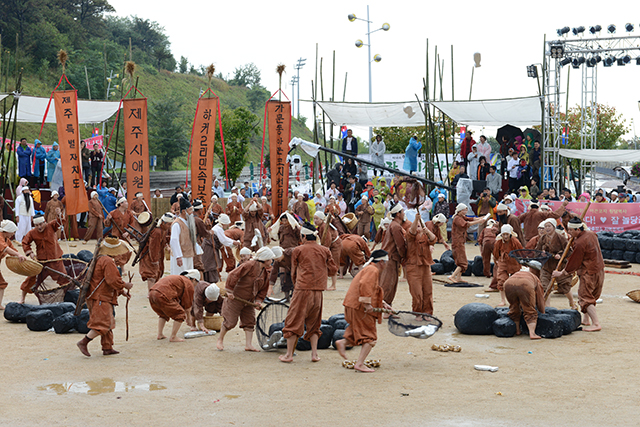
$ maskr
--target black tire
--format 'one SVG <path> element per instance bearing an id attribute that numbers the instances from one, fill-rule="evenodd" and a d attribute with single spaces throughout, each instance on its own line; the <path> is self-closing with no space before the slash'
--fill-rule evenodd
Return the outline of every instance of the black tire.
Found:
<path id="1" fill-rule="evenodd" d="M 82 250 L 77 253 L 77 258 L 87 263 L 90 263 L 93 257 L 93 253 L 87 250 Z"/>
<path id="2" fill-rule="evenodd" d="M 88 328 L 87 323 L 89 320 L 89 313 L 88 309 L 83 309 L 80 314 L 77 318 L 77 323 L 76 328 L 77 332 L 84 334 L 88 333 L 90 329 Z"/>
<path id="3" fill-rule="evenodd" d="M 62 258 L 68 258 L 79 259 L 77 255 L 75 254 L 69 253 L 71 254 L 64 254 L 63 253 Z"/>
<path id="4" fill-rule="evenodd" d="M 540 314 L 539 313 L 535 333 L 543 338 L 557 338 L 562 336 L 563 332 L 563 322 L 556 316 L 552 314 L 548 314 L 544 314 Z"/>
<path id="5" fill-rule="evenodd" d="M 46 331 L 52 328 L 54 316 L 51 310 L 39 310 L 29 312 L 26 317 L 26 321 L 28 329 L 32 331 Z"/>
<path id="6" fill-rule="evenodd" d="M 624 260 L 624 251 L 620 250 L 612 250 L 611 253 L 611 259 L 616 260 Z"/>
<path id="7" fill-rule="evenodd" d="M 468 260 L 468 265 L 466 271 L 465 270 L 462 274 L 462 276 L 468 277 L 472 276 L 473 265 L 473 261 L 472 260 Z"/>
<path id="8" fill-rule="evenodd" d="M 511 318 L 507 317 L 502 317 L 495 320 L 492 325 L 492 329 L 494 334 L 498 337 L 511 337 L 515 336 L 516 332 L 516 325 Z"/>
<path id="9" fill-rule="evenodd" d="M 474 276 L 480 277 L 484 276 L 483 272 L 484 268 L 483 260 L 482 256 L 475 256 L 473 263 L 472 271 Z"/>
<path id="10" fill-rule="evenodd" d="M 332 348 L 337 349 L 336 345 L 336 341 L 343 339 L 343 338 L 345 331 L 344 329 L 336 329 L 334 332 L 332 340 Z M 346 349 L 350 349 L 354 346 L 352 346 L 347 343 Z"/>
<path id="11" fill-rule="evenodd" d="M 637 240 L 627 239 L 625 243 L 625 250 L 627 251 L 631 251 L 636 252 L 637 250 Z"/>
<path id="12" fill-rule="evenodd" d="M 611 259 L 611 250 L 602 250 L 601 252 L 604 259 Z"/>
<path id="13" fill-rule="evenodd" d="M 452 272 L 456 269 L 456 265 L 454 260 L 452 259 L 454 258 L 442 256 L 440 260 L 440 261 L 443 266 L 445 274 L 448 273 Z"/>
<path id="14" fill-rule="evenodd" d="M 332 326 L 335 328 L 333 329 L 345 329 L 347 328 L 349 324 L 343 319 L 339 320 L 336 320 Z"/>
<path id="15" fill-rule="evenodd" d="M 636 255 L 636 257 L 634 261 L 636 263 L 640 263 L 640 252 L 637 252 Z M 603 256 L 604 258 L 604 255 Z"/>
<path id="16" fill-rule="evenodd" d="M 72 313 L 66 313 L 58 317 L 53 320 L 53 327 L 56 334 L 61 334 L 68 333 L 75 329 L 77 325 L 77 320 L 76 316 Z"/>
<path id="17" fill-rule="evenodd" d="M 304 340 L 301 336 L 298 340 L 296 347 L 297 350 L 300 351 L 310 351 L 311 349 L 311 345 L 310 341 Z"/>
<path id="18" fill-rule="evenodd" d="M 447 257 L 452 258 L 453 252 L 452 254 L 452 250 L 447 250 L 441 255 L 441 259 L 443 257 Z"/>
<path id="19" fill-rule="evenodd" d="M 318 340 L 318 349 L 328 349 L 331 345 L 333 339 L 333 335 L 335 330 L 331 325 L 327 324 L 321 326 L 321 335 Z"/>
<path id="20" fill-rule="evenodd" d="M 600 238 L 599 239 L 599 244 L 600 242 L 601 249 L 611 250 L 613 245 L 613 239 L 610 237 L 602 237 Z"/>
<path id="21" fill-rule="evenodd" d="M 445 274 L 444 268 L 443 264 L 439 263 L 432 264 L 431 266 L 431 270 L 434 275 L 441 275 Z"/>
<path id="22" fill-rule="evenodd" d="M 625 251 L 623 255 L 624 260 L 631 263 L 635 262 L 637 252 L 633 251 Z"/>
<path id="23" fill-rule="evenodd" d="M 7 321 L 15 323 L 25 323 L 27 314 L 32 310 L 35 306 L 28 304 L 20 304 L 16 302 L 11 302 L 5 305 L 4 316 Z"/>
<path id="24" fill-rule="evenodd" d="M 38 306 L 36 306 L 32 309 L 36 311 L 45 310 L 50 310 L 55 318 L 60 316 L 66 313 L 75 311 L 75 304 L 70 302 L 63 302 L 59 303 L 45 304 Z"/>
<path id="25" fill-rule="evenodd" d="M 626 250 L 626 239 L 615 238 L 614 240 L 613 238 L 613 243 L 612 248 L 615 250 L 619 250 L 623 251 Z"/>
<path id="26" fill-rule="evenodd" d="M 338 313 L 340 314 L 332 315 L 328 320 L 329 324 L 330 324 L 335 327 L 335 322 L 339 320 L 344 320 L 345 316 L 344 313 Z"/>
<path id="27" fill-rule="evenodd" d="M 284 322 L 279 322 L 277 323 L 271 324 L 269 327 L 269 332 L 268 330 L 269 337 L 275 332 L 277 331 L 281 331 L 284 327 Z"/>

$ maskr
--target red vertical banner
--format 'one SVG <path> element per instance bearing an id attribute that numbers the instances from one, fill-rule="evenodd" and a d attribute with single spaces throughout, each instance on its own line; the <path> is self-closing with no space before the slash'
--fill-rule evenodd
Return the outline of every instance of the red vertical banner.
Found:
<path id="1" fill-rule="evenodd" d="M 80 154 L 80 141 L 77 106 L 77 93 L 74 89 L 66 91 L 54 91 L 53 94 L 60 151 L 60 156 L 65 192 L 66 211 L 69 216 L 88 211 L 88 200 L 82 174 Z"/>
<path id="2" fill-rule="evenodd" d="M 191 138 L 191 190 L 193 199 L 200 199 L 203 203 L 206 210 L 212 197 L 213 175 L 214 149 L 217 113 L 219 101 L 219 97 L 199 98 L 194 121 Z"/>
<path id="3" fill-rule="evenodd" d="M 286 211 L 288 202 L 287 197 L 288 192 L 289 166 L 286 159 L 289 149 L 289 143 L 291 139 L 291 103 L 272 100 L 267 103 L 268 127 L 271 178 L 272 198 L 272 205 L 276 218 Z"/>
<path id="4" fill-rule="evenodd" d="M 123 99 L 123 105 L 122 110 L 124 126 L 125 153 L 126 161 L 127 195 L 128 202 L 131 203 L 135 198 L 135 193 L 142 192 L 144 200 L 148 203 L 150 202 L 149 163 L 150 163 L 148 141 L 147 116 L 147 98 L 135 98 L 133 99 Z"/>

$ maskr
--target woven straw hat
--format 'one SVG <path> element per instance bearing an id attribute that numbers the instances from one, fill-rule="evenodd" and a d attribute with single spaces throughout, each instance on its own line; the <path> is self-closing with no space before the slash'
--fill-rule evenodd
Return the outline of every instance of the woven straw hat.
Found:
<path id="1" fill-rule="evenodd" d="M 24 261 L 20 261 L 18 257 L 12 256 L 6 256 L 6 262 L 7 268 L 13 272 L 20 275 L 27 276 L 36 276 L 42 271 L 43 267 L 40 263 L 34 260 L 28 258 Z"/>
<path id="2" fill-rule="evenodd" d="M 114 257 L 116 256 L 125 254 L 129 252 L 129 249 L 126 244 L 125 244 L 117 238 L 113 237 L 106 237 L 101 244 L 99 251 L 99 255 L 106 255 Z"/>

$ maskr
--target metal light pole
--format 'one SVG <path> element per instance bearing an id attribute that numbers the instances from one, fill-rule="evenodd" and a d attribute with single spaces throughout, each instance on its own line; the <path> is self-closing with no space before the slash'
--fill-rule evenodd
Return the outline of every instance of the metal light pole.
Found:
<path id="1" fill-rule="evenodd" d="M 369 88 L 369 103 L 373 102 L 372 101 L 372 80 L 371 61 L 380 62 L 382 58 L 378 53 L 372 57 L 371 54 L 371 46 L 370 37 L 371 33 L 381 30 L 386 31 L 390 30 L 390 25 L 388 23 L 384 23 L 381 27 L 375 30 L 371 31 L 370 28 L 369 9 L 369 5 L 367 5 L 367 16 L 366 21 L 365 19 L 357 18 L 355 14 L 349 14 L 348 18 L 350 22 L 354 22 L 356 20 L 361 20 L 367 22 L 367 37 L 368 57 L 368 66 Z M 365 44 L 361 40 L 357 40 L 354 45 L 359 48 Z M 369 127 L 369 142 L 370 144 L 373 138 L 372 131 L 372 127 Z"/>
<path id="2" fill-rule="evenodd" d="M 294 67 L 297 71 L 297 75 L 296 82 L 298 83 L 297 96 L 297 109 L 296 107 L 297 115 L 298 120 L 300 117 L 300 110 L 299 99 L 300 97 L 299 92 L 300 86 L 299 81 L 299 77 L 300 69 L 302 69 L 305 64 L 306 59 L 300 58 L 299 58 L 296 65 Z"/>
<path id="3" fill-rule="evenodd" d="M 295 95 L 295 87 L 298 83 L 298 77 L 296 76 L 292 76 L 291 82 L 292 88 L 292 94 Z M 292 112 L 292 116 L 295 116 L 295 112 L 293 110 Z M 295 106 L 292 102 L 292 107 Z"/>

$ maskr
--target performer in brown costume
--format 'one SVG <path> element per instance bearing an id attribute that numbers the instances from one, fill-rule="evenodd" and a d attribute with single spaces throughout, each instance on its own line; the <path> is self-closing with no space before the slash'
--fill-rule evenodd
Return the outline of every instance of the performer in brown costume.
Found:
<path id="1" fill-rule="evenodd" d="M 91 356 L 87 347 L 90 341 L 100 335 L 103 355 L 119 354 L 113 347 L 114 340 L 112 331 L 115 327 L 114 308 L 117 304 L 118 295 L 123 295 L 129 299 L 130 295 L 128 290 L 132 288 L 133 284 L 123 282 L 113 257 L 125 255 L 129 250 L 125 244 L 116 238 L 108 237 L 101 244 L 88 291 L 86 302 L 91 316 L 86 326 L 91 329 L 84 338 L 77 343 L 79 350 L 87 357 Z"/>
<path id="2" fill-rule="evenodd" d="M 496 237 L 493 254 L 495 263 L 494 270 L 494 276 L 497 282 L 497 287 L 501 295 L 501 302 L 499 306 L 507 305 L 503 285 L 507 278 L 512 275 L 521 270 L 521 266 L 517 260 L 509 256 L 510 252 L 514 250 L 524 249 L 517 238 L 517 235 L 509 224 L 501 226 L 500 235 Z"/>
<path id="3" fill-rule="evenodd" d="M 229 229 L 224 230 L 224 235 L 229 239 L 239 242 L 239 246 L 242 247 L 242 243 L 244 238 L 244 224 L 242 221 L 238 221 L 238 222 L 228 228 Z M 236 266 L 237 261 L 233 253 L 233 245 L 225 245 L 221 250 L 222 259 L 226 266 L 226 272 L 228 273 L 232 271 Z M 219 221 L 220 224 L 220 218 Z"/>
<path id="4" fill-rule="evenodd" d="M 406 256 L 406 243 L 404 235 L 405 233 L 402 227 L 404 220 L 404 213 L 400 204 L 397 204 L 391 208 L 390 213 L 392 220 L 388 226 L 382 243 L 382 249 L 388 253 L 389 259 L 384 268 L 381 274 L 379 283 L 384 292 L 384 300 L 390 305 L 392 305 L 397 289 L 399 268 Z"/>
<path id="5" fill-rule="evenodd" d="M 255 236 L 255 229 L 259 230 L 265 245 L 269 243 L 267 232 L 262 221 L 263 214 L 264 212 L 261 204 L 254 199 L 248 204 L 243 213 L 244 222 L 245 224 L 244 247 L 251 249 L 252 251 L 256 251 L 261 247 L 257 246 L 252 246 L 252 241 Z"/>
<path id="6" fill-rule="evenodd" d="M 540 209 L 538 202 L 532 202 L 529 207 L 529 211 L 521 214 L 518 218 L 523 227 L 524 238 L 526 242 L 528 242 L 537 235 L 537 228 L 540 223 L 548 218 L 560 218 L 564 212 L 566 207 L 569 202 L 566 199 L 562 204 L 562 206 L 555 211 L 552 211 L 544 209 Z"/>
<path id="7" fill-rule="evenodd" d="M 601 325 L 597 316 L 596 303 L 601 294 L 604 280 L 604 263 L 597 235 L 588 229 L 577 216 L 568 222 L 568 231 L 574 239 L 573 252 L 569 258 L 563 271 L 554 271 L 552 276 L 557 278 L 577 272 L 580 281 L 578 291 L 579 304 L 583 315 L 583 324 L 588 327 L 582 330 L 590 332 L 601 330 Z"/>
<path id="8" fill-rule="evenodd" d="M 451 236 L 451 245 L 453 258 L 457 267 L 449 279 L 454 282 L 462 282 L 462 273 L 465 272 L 468 266 L 468 262 L 465 248 L 465 244 L 467 239 L 467 230 L 470 226 L 482 223 L 488 221 L 489 215 L 474 219 L 466 217 L 469 208 L 465 204 L 461 203 L 456 206 L 455 213 L 453 217 Z"/>
<path id="9" fill-rule="evenodd" d="M 216 263 L 218 274 L 218 278 L 223 266 L 223 259 L 227 266 L 227 272 L 229 272 L 235 268 L 235 259 L 231 251 L 234 246 L 240 246 L 242 238 L 242 230 L 235 228 L 233 230 L 229 230 L 230 220 L 227 214 L 220 214 L 217 220 L 217 222 L 212 229 L 213 242 L 214 248 L 214 258 Z M 239 231 L 236 239 L 232 237 L 236 230 Z M 231 254 L 226 254 L 228 249 Z M 228 259 L 230 255 L 231 259 Z"/>
<path id="10" fill-rule="evenodd" d="M 117 238 L 124 238 L 129 237 L 125 227 L 128 225 L 134 227 L 137 222 L 129 207 L 127 199 L 123 197 L 118 200 L 116 204 L 116 209 L 109 213 L 106 218 L 104 223 L 106 227 L 112 226 L 110 233 L 113 236 Z"/>
<path id="11" fill-rule="evenodd" d="M 285 295 L 285 299 L 289 301 L 294 288 L 293 281 L 291 277 L 291 267 L 292 269 L 291 258 L 294 248 L 292 247 L 283 250 L 280 246 L 271 247 L 271 249 L 275 256 L 274 262 L 269 281 L 269 289 L 267 295 L 270 297 L 273 293 L 273 288 L 279 276 L 281 278 L 280 286 L 282 291 Z"/>
<path id="12" fill-rule="evenodd" d="M 59 221 L 55 221 L 50 223 L 45 222 L 44 215 L 36 215 L 33 219 L 35 227 L 28 232 L 24 237 L 21 243 L 25 256 L 42 261 L 49 267 L 60 272 L 66 272 L 62 259 L 63 252 L 59 245 L 56 233 L 61 226 Z M 60 285 L 65 285 L 69 283 L 69 280 L 58 274 L 54 273 L 44 268 L 38 276 L 31 276 L 26 278 L 21 285 L 22 294 L 19 303 L 24 303 L 27 293 L 33 293 L 33 288 L 39 276 L 43 281 L 49 276 Z M 32 243 L 35 243 L 36 249 L 35 254 L 32 248 Z M 57 261 L 46 262 L 50 260 L 55 260 Z"/>
<path id="13" fill-rule="evenodd" d="M 363 237 L 353 234 L 344 234 L 339 236 L 339 239 L 342 243 L 342 248 L 338 266 L 339 264 L 339 278 L 343 279 L 345 273 L 349 271 L 354 278 L 371 255 L 370 249 Z"/>
<path id="14" fill-rule="evenodd" d="M 176 336 L 182 324 L 187 318 L 193 302 L 194 292 L 194 286 L 197 285 L 201 278 L 200 273 L 197 269 L 184 270 L 180 275 L 171 275 L 163 278 L 156 282 L 149 292 L 149 302 L 152 309 L 159 315 L 157 340 L 161 340 L 166 338 L 163 332 L 166 324 L 170 319 L 174 320 L 169 342 L 182 342 L 185 340 Z"/>
<path id="15" fill-rule="evenodd" d="M 263 210 L 262 220 L 265 225 L 265 226 L 270 225 L 273 221 L 274 220 L 273 209 L 271 206 L 268 202 L 268 200 L 266 196 L 262 196 L 261 198 L 261 202 Z"/>
<path id="16" fill-rule="evenodd" d="M 317 228 L 320 239 L 320 243 L 331 251 L 334 262 L 338 267 L 341 261 L 342 241 L 339 237 L 339 233 L 336 227 L 332 223 L 332 217 L 328 217 L 322 212 L 319 211 L 314 214 L 314 224 Z M 335 275 L 331 276 L 332 283 L 327 289 L 328 291 L 332 291 L 336 290 L 338 272 Z"/>
<path id="17" fill-rule="evenodd" d="M 428 221 L 425 225 L 436 237 L 436 243 L 442 243 L 447 251 L 451 249 L 447 242 L 446 227 L 447 218 L 442 214 L 438 214 L 433 217 L 431 221 Z M 442 235 L 442 224 L 444 224 L 445 236 Z"/>
<path id="18" fill-rule="evenodd" d="M 432 246 L 436 241 L 436 236 L 427 228 L 421 226 L 421 217 L 417 215 L 412 225 L 406 234 L 407 250 L 407 258 L 404 266 L 410 293 L 412 297 L 412 311 L 420 313 L 424 313 L 433 314 L 433 303 L 432 282 L 431 265 L 434 264 L 432 257 Z"/>
<path id="19" fill-rule="evenodd" d="M 504 290 L 506 297 L 510 304 L 508 316 L 516 323 L 516 335 L 521 335 L 520 324 L 521 315 L 523 315 L 528 328 L 531 339 L 541 339 L 535 332 L 537 324 L 538 312 L 545 313 L 544 294 L 540 281 L 535 275 L 528 271 L 519 271 L 514 274 L 504 282 Z"/>
<path id="20" fill-rule="evenodd" d="M 9 220 L 2 220 L 0 223 L 0 260 L 5 256 L 10 255 L 19 258 L 20 262 L 26 260 L 26 257 L 14 249 L 12 242 L 13 237 L 18 229 L 16 224 Z M 4 292 L 8 284 L 0 272 L 0 310 L 4 310 L 4 306 L 2 304 Z"/>
<path id="21" fill-rule="evenodd" d="M 263 301 L 267 294 L 272 261 L 275 257 L 274 253 L 267 247 L 263 247 L 256 252 L 255 258 L 240 265 L 229 274 L 225 286 L 227 297 L 223 304 L 222 313 L 224 320 L 217 342 L 217 350 L 224 350 L 224 338 L 227 332 L 235 327 L 240 318 L 240 327 L 245 333 L 245 351 L 251 351 L 256 352 L 261 351 L 252 346 L 253 332 L 255 328 L 256 320 L 255 310 L 259 310 Z M 235 299 L 236 296 L 256 305 L 248 305 Z"/>
<path id="22" fill-rule="evenodd" d="M 84 236 L 84 242 L 86 243 L 93 238 L 94 231 L 98 230 L 97 231 L 96 238 L 99 239 L 103 237 L 103 225 L 104 215 L 102 206 L 99 200 L 97 192 L 93 191 L 91 194 L 91 198 L 89 201 L 89 209 L 88 214 L 87 229 Z"/>
<path id="23" fill-rule="evenodd" d="M 297 196 L 297 201 L 292 208 L 292 212 L 299 217 L 304 221 L 308 222 L 311 220 L 308 205 L 303 201 L 304 195 L 300 193 Z"/>
<path id="24" fill-rule="evenodd" d="M 237 194 L 231 194 L 230 198 L 231 200 L 226 206 L 225 212 L 229 217 L 232 223 L 242 220 L 241 216 L 243 209 L 242 205 L 237 201 Z"/>
<path id="25" fill-rule="evenodd" d="M 280 216 L 279 221 L 278 235 L 279 245 L 281 247 L 284 249 L 297 246 L 300 244 L 300 227 L 298 223 L 293 216 L 289 215 L 285 212 Z"/>
<path id="26" fill-rule="evenodd" d="M 320 327 L 322 323 L 323 291 L 326 290 L 328 277 L 336 274 L 337 268 L 329 249 L 316 243 L 316 230 L 314 226 L 307 223 L 301 229 L 303 244 L 292 251 L 292 277 L 294 284 L 294 290 L 290 305 L 285 321 L 285 326 L 282 331 L 287 341 L 287 353 L 279 357 L 280 361 L 288 363 L 293 362 L 293 354 L 299 337 L 304 335 L 304 339 L 311 342 L 311 361 L 317 363 L 320 359 L 317 352 L 318 340 L 321 334 Z"/>
<path id="27" fill-rule="evenodd" d="M 64 213 L 65 207 L 63 203 L 59 199 L 59 193 L 55 190 L 51 192 L 51 199 L 46 204 L 45 210 L 44 214 L 46 222 L 60 221 L 60 215 Z M 60 228 L 57 233 L 58 240 L 59 238 L 60 240 L 61 232 Z"/>
<path id="28" fill-rule="evenodd" d="M 199 281 L 194 288 L 194 294 L 193 303 L 191 309 L 191 315 L 188 319 L 189 325 L 192 331 L 201 330 L 208 333 L 209 331 L 204 324 L 204 312 L 211 314 L 220 313 L 222 308 L 223 298 L 220 294 L 220 288 L 215 284 L 211 284 L 205 281 Z"/>
<path id="29" fill-rule="evenodd" d="M 480 234 L 478 238 L 478 241 L 480 248 L 483 261 L 483 275 L 488 278 L 492 277 L 491 272 L 491 259 L 494 247 L 496 237 L 499 231 L 497 222 L 490 218 Z M 497 293 L 497 285 L 492 283 L 489 289 L 494 289 Z"/>
<path id="30" fill-rule="evenodd" d="M 168 211 L 159 219 L 156 227 L 152 230 L 147 242 L 147 246 L 141 255 L 139 265 L 139 273 L 143 281 L 147 281 L 149 291 L 156 282 L 162 278 L 164 274 L 164 268 L 165 248 L 168 243 L 168 232 L 172 224 L 175 220 L 175 216 Z"/>
<path id="31" fill-rule="evenodd" d="M 552 277 L 552 273 L 557 269 L 559 261 L 568 243 L 566 238 L 563 233 L 557 232 L 555 219 L 547 219 L 540 224 L 544 230 L 543 236 L 539 239 L 535 249 L 543 251 L 553 256 L 547 260 L 540 272 L 540 279 L 545 292 L 550 284 Z M 571 290 L 572 277 L 568 275 L 559 277 L 556 280 L 558 288 L 558 292 L 564 295 L 568 298 L 571 308 L 577 310 L 577 306 L 573 298 Z M 546 301 L 546 306 L 550 306 L 550 301 L 548 297 Z M 566 258 L 562 266 L 566 266 Z"/>
<path id="32" fill-rule="evenodd" d="M 367 367 L 364 363 L 367 357 L 377 342 L 377 332 L 376 323 L 381 323 L 382 319 L 381 313 L 374 313 L 372 308 L 382 308 L 391 309 L 390 305 L 383 301 L 383 291 L 379 284 L 379 278 L 388 260 L 388 253 L 383 250 L 375 250 L 368 263 L 351 282 L 343 303 L 345 310 L 345 319 L 349 324 L 342 340 L 336 341 L 336 347 L 339 353 L 343 358 L 348 359 L 345 351 L 347 342 L 352 345 L 362 345 L 354 370 L 367 373 L 374 372 L 374 369 Z"/>
<path id="33" fill-rule="evenodd" d="M 504 203 L 499 203 L 496 209 L 497 217 L 499 222 L 499 226 L 502 227 L 502 225 L 509 224 L 517 235 L 517 237 L 520 242 L 522 247 L 526 246 L 526 241 L 520 224 L 520 220 L 516 216 L 511 214 L 508 207 Z"/>

